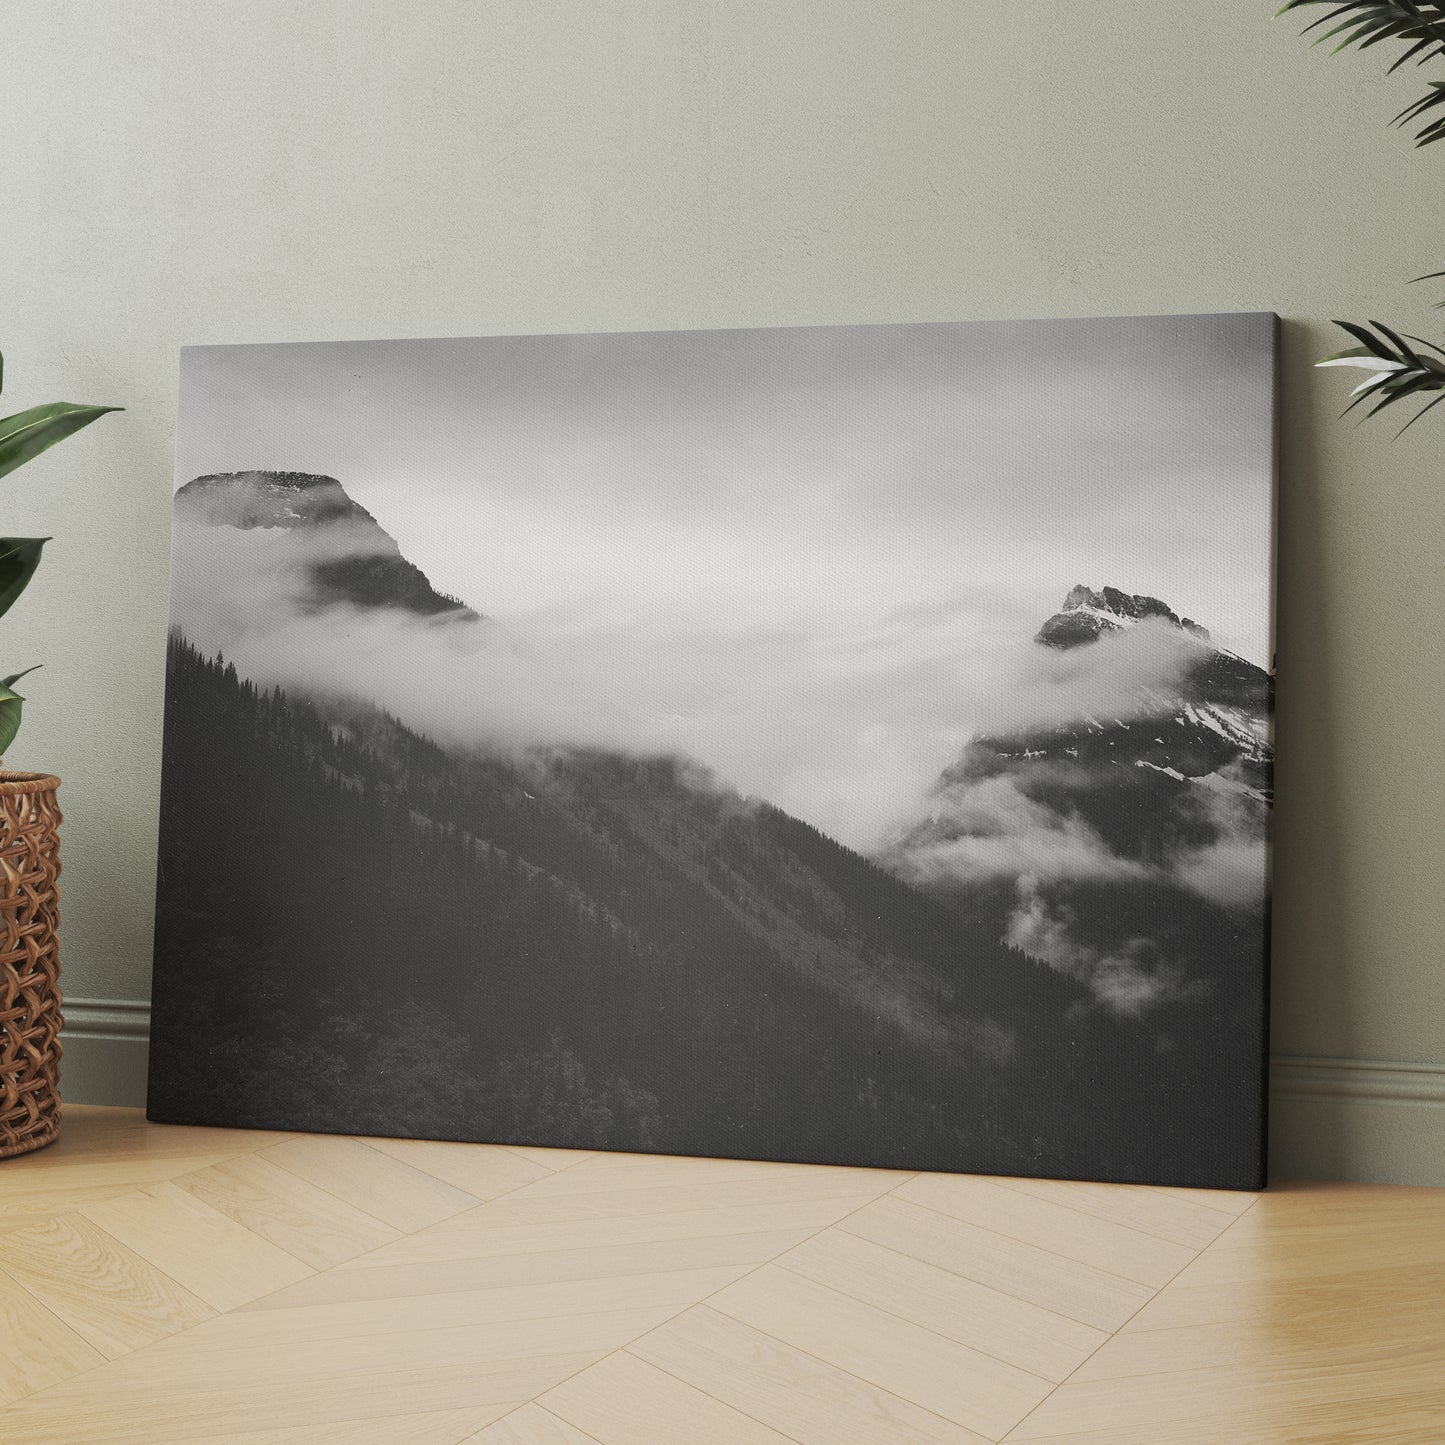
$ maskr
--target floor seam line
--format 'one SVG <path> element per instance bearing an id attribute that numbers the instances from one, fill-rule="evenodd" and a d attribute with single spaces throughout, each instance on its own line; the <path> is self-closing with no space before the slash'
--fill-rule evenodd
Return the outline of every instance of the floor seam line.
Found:
<path id="1" fill-rule="evenodd" d="M 602 1363 L 613 1355 L 624 1352 L 632 1352 L 632 1347 L 648 1336 L 665 1328 L 690 1311 L 706 1304 L 718 1294 L 772 1264 L 789 1252 L 834 1227 L 838 1221 L 834 1221 L 820 1226 L 808 1235 L 807 1239 L 796 1244 L 786 1246 L 776 1254 L 758 1262 L 745 1270 L 735 1278 L 682 1307 L 662 1321 L 642 1332 L 631 1340 L 610 1351 L 599 1360 L 566 1378 L 571 1379 L 585 1372 L 585 1370 Z M 672 1375 L 680 1382 L 707 1395 L 726 1408 L 734 1410 L 768 1429 L 776 1428 L 751 1415 L 690 1381 L 683 1380 L 680 1376 Z M 533 1401 L 543 1408 L 547 1408 L 542 1403 L 543 1397 L 566 1382 L 565 1380 L 533 1397 Z M 640 1355 L 634 1356 L 654 1368 L 663 1368 L 650 1361 L 646 1360 Z M 859 1211 L 855 1209 L 839 1218 L 846 1218 Z M 867 1208 L 867 1203 L 857 1208 Z M 672 1374 L 673 1372 L 664 1370 L 664 1373 Z"/>
<path id="2" fill-rule="evenodd" d="M 366 1258 L 369 1255 L 391 1246 L 403 1239 L 412 1239 L 441 1223 L 460 1217 L 461 1214 L 470 1213 L 474 1209 L 479 1208 L 496 1200 L 518 1192 L 529 1187 L 533 1184 L 540 1182 L 540 1180 L 531 1180 L 524 1183 L 502 1191 L 489 1199 L 478 1199 L 477 1203 L 452 1215 L 446 1216 L 441 1220 L 435 1221 L 431 1224 L 422 1226 L 415 1230 L 409 1231 L 404 1231 L 398 1230 L 397 1238 L 376 1246 L 370 1250 L 364 1250 L 344 1261 L 342 1261 L 323 1270 L 316 1271 L 312 1278 L 314 1279 L 326 1275 L 344 1268 L 348 1269 L 356 1264 L 356 1261 Z M 271 1292 L 267 1295 L 258 1296 L 256 1300 L 248 1302 L 248 1306 L 253 1306 L 263 1300 L 270 1297 L 270 1294 L 276 1294 L 281 1292 L 285 1289 L 296 1288 L 295 1284 L 288 1286 L 283 1286 L 279 1289 Z M 337 1199 L 342 1203 L 350 1203 L 332 1191 L 324 1189 L 324 1186 L 316 1185 L 332 1197 Z M 396 1226 L 388 1224 L 387 1221 L 378 1219 L 378 1222 L 389 1228 L 396 1229 Z M 368 1211 L 360 1210 L 360 1212 L 368 1214 L 368 1217 L 377 1218 L 373 1215 L 370 1215 Z M 383 1151 L 373 1151 L 381 1156 Z M 284 1168 L 284 1165 L 276 1164 L 276 1167 Z M 302 1178 L 302 1176 L 293 1174 L 293 1177 Z M 293 1173 L 293 1171 L 287 1170 L 286 1173 Z M 549 1175 L 544 1175 L 543 1178 L 551 1177 Z M 302 1182 L 313 1182 L 307 1180 Z M 301 1281 L 300 1283 L 306 1283 L 306 1281 Z M 198 1170 L 193 1172 L 202 1172 Z M 358 1208 L 360 1206 L 351 1206 Z"/>
<path id="3" fill-rule="evenodd" d="M 955 1224 L 982 1231 L 1000 1239 L 1005 1239 L 1049 1255 L 1066 1263 L 1104 1275 L 1139 1289 L 1156 1291 L 1163 1288 L 1177 1276 L 1177 1272 L 1159 1285 L 1152 1285 L 1147 1282 L 1132 1278 L 1059 1252 L 1029 1240 L 1006 1234 L 999 1230 L 975 1223 L 962 1217 L 909 1198 L 902 1198 L 901 1202 L 925 1210 Z M 1212 1247 L 1213 1242 L 1203 1248 Z"/>
<path id="4" fill-rule="evenodd" d="M 1057 1382 L 1050 1381 L 1047 1377 L 969 1344 L 876 1303 L 796 1270 L 782 1262 L 784 1256 L 780 1256 L 771 1263 L 797 1278 L 817 1287 L 830 1290 L 846 1298 L 928 1333 L 945 1342 L 1028 1375 L 1043 1385 L 1055 1386 Z"/>
<path id="5" fill-rule="evenodd" d="M 1045 1200 L 1043 1196 L 1027 1190 L 1019 1189 L 1010 1180 L 989 1176 L 988 1181 L 1013 1192 L 1041 1203 L 1068 1210 L 1084 1218 L 1097 1220 L 1104 1224 L 1132 1231 L 1181 1248 L 1207 1248 L 1213 1239 L 1201 1246 L 1196 1246 L 1162 1235 L 1138 1225 L 1127 1224 L 1096 1212 L 1061 1200 Z M 1214 1210 L 1224 1221 L 1214 1238 L 1218 1237 L 1249 1209 L 1233 1216 L 1225 1211 Z M 1063 1183 L 1094 1181 L 1059 1181 Z M 1130 1187 L 1149 1188 L 1149 1186 L 1128 1186 Z M 1197 1207 L 1210 1208 L 1202 1205 Z"/>
<path id="6" fill-rule="evenodd" d="M 1151 1294 L 1150 1299 L 1146 1301 L 1115 1329 L 1062 1380 L 1003 1436 L 1000 1445 L 1009 1441 L 1020 1427 L 1065 1385 L 1071 1381 L 1084 1366 L 1128 1327 L 1131 1322 L 1150 1305 L 1205 1253 L 1221 1239 L 1253 1209 L 1253 1204 L 1229 1224 L 1215 1240 L 1201 1249 L 1167 1281 Z"/>

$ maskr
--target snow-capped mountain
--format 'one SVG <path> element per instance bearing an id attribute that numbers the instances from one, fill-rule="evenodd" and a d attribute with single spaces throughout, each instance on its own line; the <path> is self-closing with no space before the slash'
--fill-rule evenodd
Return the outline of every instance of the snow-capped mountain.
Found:
<path id="1" fill-rule="evenodd" d="M 1196 622 L 1180 616 L 1160 600 L 1149 596 L 1127 594 L 1108 586 L 1097 592 L 1084 585 L 1077 585 L 1069 592 L 1060 611 L 1049 619 L 1038 632 L 1036 640 L 1050 646 L 1065 648 L 1094 640 L 1106 632 L 1120 630 L 1147 618 L 1166 621 L 1208 642 L 1210 638 L 1208 631 Z"/>
<path id="2" fill-rule="evenodd" d="M 1035 643 L 1066 652 L 1150 621 L 1174 627 L 1190 640 L 1182 677 L 1168 688 L 1156 688 L 1142 707 L 1138 694 L 1130 699 L 1129 720 L 1089 715 L 1063 727 L 978 739 L 973 746 L 1002 758 L 1061 756 L 1087 763 L 1133 766 L 1228 791 L 1243 791 L 1265 802 L 1271 797 L 1272 752 L 1271 743 L 1272 679 L 1265 670 L 1214 643 L 1207 629 L 1150 596 L 1126 594 L 1109 586 L 1098 592 L 1078 585 L 1067 595 L 1062 609 L 1042 624 Z"/>
<path id="3" fill-rule="evenodd" d="M 479 615 L 455 598 L 437 592 L 420 568 L 403 557 L 399 546 L 368 511 L 353 500 L 334 477 L 290 471 L 255 470 L 199 476 L 179 489 L 174 498 L 176 523 L 209 528 L 272 529 L 291 534 L 294 541 L 288 558 L 300 576 L 303 603 L 309 611 L 340 604 L 366 609 L 395 609 L 422 617 L 475 622 Z"/>
<path id="4" fill-rule="evenodd" d="M 1030 875 L 1065 882 L 1129 878 L 1228 894 L 1230 902 L 1264 898 L 1263 847 L 1272 792 L 1272 678 L 1264 669 L 1213 643 L 1206 629 L 1154 597 L 1078 586 L 1035 635 L 1034 646 L 1071 654 L 1077 672 L 1119 679 L 1117 706 L 977 737 L 941 776 L 930 797 L 928 814 L 893 843 L 886 856 L 899 874 L 939 892 Z M 1139 635 L 1139 658 L 1167 657 L 1169 666 L 1136 667 L 1111 639 L 1146 626 L 1154 632 Z M 1218 869 L 1250 859 L 1245 876 L 1215 877 Z"/>

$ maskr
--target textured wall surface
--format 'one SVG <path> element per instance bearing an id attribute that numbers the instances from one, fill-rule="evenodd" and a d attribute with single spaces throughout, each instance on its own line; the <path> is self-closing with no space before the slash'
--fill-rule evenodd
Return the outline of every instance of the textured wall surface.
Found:
<path id="1" fill-rule="evenodd" d="M 1436 224 L 1444 154 L 1416 151 L 1385 123 L 1423 84 L 1415 71 L 1384 80 L 1379 58 L 1310 53 L 1270 0 L 1079 0 L 1041 13 L 974 0 L 623 3 L 346 0 L 132 0 L 126 4 L 5 4 L 0 335 L 13 407 L 60 397 L 128 406 L 6 482 L 6 528 L 56 537 L 36 585 L 6 622 L 6 663 L 44 661 L 10 765 L 55 769 L 65 778 L 65 968 L 71 997 L 138 1001 L 148 989 L 177 350 L 183 343 L 1272 309 L 1284 316 L 1274 1050 L 1281 1055 L 1413 1063 L 1428 1095 L 1445 1059 L 1439 904 L 1445 809 L 1438 781 L 1445 676 L 1440 617 L 1445 419 L 1389 440 L 1396 426 L 1339 424 L 1344 380 L 1308 362 L 1337 343 L 1327 318 L 1375 316 L 1413 331 L 1445 330 L 1409 277 L 1445 266 Z"/>

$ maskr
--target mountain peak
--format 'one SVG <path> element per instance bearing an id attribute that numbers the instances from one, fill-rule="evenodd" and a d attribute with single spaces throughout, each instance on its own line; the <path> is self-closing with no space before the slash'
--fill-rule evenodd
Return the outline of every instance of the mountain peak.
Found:
<path id="1" fill-rule="evenodd" d="M 1211 641 L 1208 631 L 1197 623 L 1176 613 L 1160 599 L 1143 594 L 1129 594 L 1108 585 L 1098 591 L 1082 584 L 1073 587 L 1066 596 L 1061 610 L 1046 621 L 1034 639 L 1037 643 L 1064 650 L 1097 640 L 1103 633 L 1121 630 L 1147 618 L 1158 619 L 1190 633 L 1207 643 Z"/>
<path id="2" fill-rule="evenodd" d="M 199 476 L 179 489 L 175 500 L 177 508 L 190 508 L 204 525 L 229 525 L 248 529 L 256 527 L 292 527 L 329 522 L 352 516 L 374 522 L 371 514 L 352 500 L 336 477 L 291 471 L 250 470 Z"/>
<path id="3" fill-rule="evenodd" d="M 307 606 L 313 611 L 341 603 L 362 609 L 394 609 L 424 617 L 476 621 L 479 615 L 455 598 L 437 592 L 423 572 L 403 556 L 398 544 L 370 513 L 351 498 L 340 481 L 332 476 L 294 471 L 250 470 L 201 475 L 179 488 L 173 501 L 177 517 L 197 526 L 278 529 L 295 534 L 295 565 L 305 573 Z"/>

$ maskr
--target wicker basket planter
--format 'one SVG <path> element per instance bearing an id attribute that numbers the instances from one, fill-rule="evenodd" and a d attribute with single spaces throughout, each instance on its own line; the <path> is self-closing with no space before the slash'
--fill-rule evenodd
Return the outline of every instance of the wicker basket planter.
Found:
<path id="1" fill-rule="evenodd" d="M 59 1075 L 61 1017 L 57 939 L 59 854 L 57 830 L 62 818 L 55 798 L 60 780 L 50 775 L 0 771 L 0 1159 L 32 1151 L 52 1142 L 57 1136 L 60 1116 Z"/>

